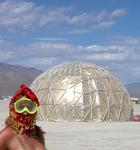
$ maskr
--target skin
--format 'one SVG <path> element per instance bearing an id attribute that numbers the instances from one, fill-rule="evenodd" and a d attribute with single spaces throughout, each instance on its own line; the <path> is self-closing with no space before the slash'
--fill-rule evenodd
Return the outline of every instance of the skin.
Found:
<path id="1" fill-rule="evenodd" d="M 1 132 L 0 130 L 0 150 L 24 150 L 21 145 L 14 132 L 10 127 L 8 127 L 4 128 Z M 46 150 L 42 144 L 38 141 L 35 139 L 30 137 L 25 134 L 22 134 L 21 137 L 25 144 L 27 148 L 27 150 Z M 28 113 L 26 112 L 21 113 L 24 115 L 28 115 Z"/>
<path id="2" fill-rule="evenodd" d="M 12 129 L 8 127 L 7 127 L 1 131 L 0 132 L 0 150 L 22 150 L 21 144 L 19 142 L 14 133 Z M 24 140 L 25 145 L 26 145 L 28 150 L 46 150 L 41 143 L 39 143 L 36 139 L 28 137 L 28 136 L 24 134 L 22 135 L 21 135 L 23 140 Z"/>

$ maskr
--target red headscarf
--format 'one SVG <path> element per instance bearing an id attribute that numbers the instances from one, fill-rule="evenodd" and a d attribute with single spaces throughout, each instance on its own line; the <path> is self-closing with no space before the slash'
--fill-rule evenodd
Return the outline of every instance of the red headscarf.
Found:
<path id="1" fill-rule="evenodd" d="M 23 84 L 21 84 L 19 89 L 11 99 L 9 106 L 9 107 L 16 101 L 22 97 L 24 97 L 24 96 L 30 99 L 35 102 L 36 102 L 36 103 L 39 107 L 40 104 L 37 97 L 33 91 L 25 85 Z"/>

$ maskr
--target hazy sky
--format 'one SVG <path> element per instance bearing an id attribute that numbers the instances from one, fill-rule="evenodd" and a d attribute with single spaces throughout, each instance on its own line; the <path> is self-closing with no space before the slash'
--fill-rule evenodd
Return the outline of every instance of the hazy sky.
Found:
<path id="1" fill-rule="evenodd" d="M 28 1 L 20 0 L 0 0 L 0 62 L 3 62 L 12 64 L 16 64 L 28 67 L 34 67 L 42 70 L 46 70 L 50 67 L 66 62 L 73 61 L 81 61 L 93 63 L 102 67 L 112 72 L 119 79 L 124 83 L 128 83 L 140 81 L 140 4 L 140 0 L 67 0 L 26 0 Z"/>

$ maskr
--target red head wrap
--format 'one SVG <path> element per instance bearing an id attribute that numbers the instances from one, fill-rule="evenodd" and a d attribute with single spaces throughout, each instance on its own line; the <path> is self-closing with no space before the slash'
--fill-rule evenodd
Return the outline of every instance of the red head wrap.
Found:
<path id="1" fill-rule="evenodd" d="M 30 99 L 35 102 L 37 102 L 35 103 L 39 106 L 40 105 L 37 97 L 33 91 L 25 85 L 23 84 L 19 86 L 21 87 L 19 89 L 11 99 L 9 106 L 9 107 L 16 101 L 22 97 L 24 97 L 24 96 Z"/>

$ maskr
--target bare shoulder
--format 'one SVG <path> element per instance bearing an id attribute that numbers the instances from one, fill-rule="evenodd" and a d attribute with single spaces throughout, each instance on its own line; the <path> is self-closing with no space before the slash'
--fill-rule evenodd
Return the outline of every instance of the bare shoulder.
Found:
<path id="1" fill-rule="evenodd" d="M 11 128 L 6 127 L 5 129 L 4 127 L 4 129 L 0 131 L 0 141 L 5 141 L 6 139 L 6 141 L 10 140 L 13 136 L 13 132 Z"/>
<path id="2" fill-rule="evenodd" d="M 8 137 L 12 135 L 12 133 L 13 133 L 11 128 L 6 127 L 5 129 L 4 127 L 4 129 L 0 131 L 0 137 L 7 137 L 8 135 Z"/>
<path id="3" fill-rule="evenodd" d="M 6 149 L 9 143 L 7 142 L 9 142 L 13 135 L 12 133 L 12 129 L 8 128 L 4 128 L 4 129 L 0 131 L 0 149 Z"/>
<path id="4" fill-rule="evenodd" d="M 9 137 L 13 135 L 13 132 L 11 128 L 8 127 L 4 128 L 4 129 L 0 131 L 0 136 Z"/>
<path id="5" fill-rule="evenodd" d="M 0 132 L 0 133 L 3 132 L 11 132 L 12 129 L 8 127 L 3 128 Z"/>

